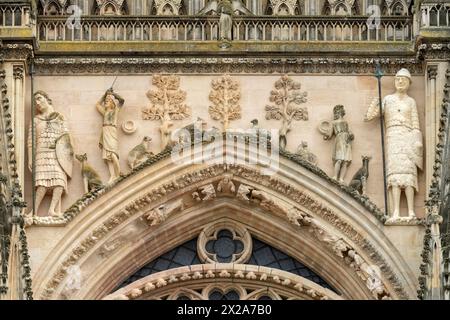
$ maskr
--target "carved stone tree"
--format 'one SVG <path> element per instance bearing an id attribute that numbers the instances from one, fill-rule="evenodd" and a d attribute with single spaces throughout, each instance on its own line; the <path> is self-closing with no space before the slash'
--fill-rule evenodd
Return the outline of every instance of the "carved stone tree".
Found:
<path id="1" fill-rule="evenodd" d="M 160 75 L 154 75 L 153 77 L 152 84 L 158 89 L 154 90 L 150 90 L 147 95 L 151 103 L 151 107 L 143 109 L 143 114 L 142 116 L 144 120 L 160 120 L 161 122 L 160 130 L 161 134 L 161 147 L 163 151 L 170 144 L 173 124 L 173 120 L 182 120 L 191 116 L 191 109 L 185 104 L 186 96 L 186 92 L 180 89 L 180 77 L 173 75 L 164 76 Z"/>
<path id="2" fill-rule="evenodd" d="M 308 120 L 308 112 L 306 107 L 301 107 L 300 104 L 307 102 L 307 92 L 300 92 L 301 84 L 295 81 L 286 75 L 285 75 L 275 82 L 275 90 L 271 90 L 270 100 L 275 105 L 266 105 L 265 109 L 266 111 L 266 119 L 282 120 L 282 127 L 279 134 L 280 140 L 280 149 L 285 149 L 287 142 L 287 133 L 291 130 L 292 120 Z"/>
<path id="3" fill-rule="evenodd" d="M 241 107 L 238 103 L 241 97 L 239 83 L 231 78 L 228 74 L 224 76 L 212 81 L 212 90 L 209 96 L 209 98 L 213 105 L 209 106 L 209 112 L 212 119 L 221 121 L 223 125 L 223 131 L 227 131 L 230 120 L 236 120 L 241 118 Z"/>

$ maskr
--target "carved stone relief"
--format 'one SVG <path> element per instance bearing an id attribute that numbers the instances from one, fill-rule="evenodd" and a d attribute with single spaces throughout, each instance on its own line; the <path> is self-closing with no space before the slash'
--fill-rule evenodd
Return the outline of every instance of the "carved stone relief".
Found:
<path id="1" fill-rule="evenodd" d="M 308 147 L 308 143 L 306 141 L 302 141 L 300 145 L 298 146 L 297 150 L 296 155 L 300 156 L 301 158 L 309 162 L 314 165 L 317 165 L 317 156 L 312 153 L 309 149 Z"/>
<path id="2" fill-rule="evenodd" d="M 38 90 L 34 95 L 37 116 L 33 120 L 34 125 L 30 124 L 28 140 L 28 166 L 30 171 L 35 171 L 35 182 L 36 194 L 35 207 L 37 215 L 41 202 L 49 190 L 52 194 L 52 198 L 48 213 L 49 216 L 61 216 L 61 202 L 62 194 L 67 191 L 67 178 L 72 176 L 73 162 L 73 147 L 66 120 L 62 114 L 55 111 L 50 98 L 47 93 Z M 33 156 L 33 130 L 34 128 L 35 150 L 35 156 Z M 35 163 L 33 167 L 33 159 L 35 159 Z M 34 214 L 30 211 L 29 216 Z"/>
<path id="3" fill-rule="evenodd" d="M 156 8 L 156 14 L 158 15 L 162 15 L 166 16 L 171 15 L 179 15 L 179 11 L 182 5 L 182 0 L 155 0 L 154 4 Z"/>
<path id="4" fill-rule="evenodd" d="M 411 82 L 411 75 L 409 71 L 403 68 L 397 72 L 395 79 L 395 84 L 396 92 L 385 97 L 382 101 L 386 132 L 386 152 L 387 182 L 389 190 L 389 195 L 393 202 L 392 215 L 389 221 L 404 220 L 415 220 L 416 216 L 414 210 L 414 193 L 418 191 L 418 178 L 417 169 L 422 169 L 423 165 L 423 149 L 422 134 L 420 129 L 418 112 L 415 100 L 407 95 Z M 378 101 L 373 101 L 369 107 L 364 120 L 369 121 L 380 116 L 379 105 Z M 407 198 L 408 210 L 408 217 L 400 217 L 400 197 L 403 189 Z"/>
<path id="5" fill-rule="evenodd" d="M 363 162 L 362 166 L 354 175 L 349 185 L 352 188 L 358 191 L 361 195 L 366 195 L 367 190 L 367 180 L 369 176 L 369 162 L 371 158 L 372 157 L 366 156 L 362 156 L 362 162 Z"/>
<path id="6" fill-rule="evenodd" d="M 238 104 L 241 97 L 239 83 L 228 75 L 226 75 L 212 81 L 212 89 L 208 99 L 213 103 L 209 108 L 209 113 L 212 119 L 216 120 L 220 120 L 223 126 L 223 132 L 228 129 L 230 121 L 240 119 L 241 117 L 241 106 Z"/>
<path id="7" fill-rule="evenodd" d="M 128 157 L 128 164 L 131 169 L 133 169 L 137 167 L 146 161 L 150 157 L 154 155 L 151 151 L 150 145 L 152 140 L 152 138 L 147 136 L 145 136 L 142 141 L 141 143 L 136 146 L 129 152 Z"/>
<path id="8" fill-rule="evenodd" d="M 307 101 L 307 93 L 300 91 L 301 87 L 300 83 L 295 81 L 285 74 L 281 79 L 275 82 L 275 90 L 272 90 L 270 94 L 270 101 L 274 103 L 273 105 L 267 105 L 265 108 L 267 120 L 273 119 L 278 120 L 282 120 L 282 126 L 279 132 L 280 145 L 280 149 L 285 149 L 287 144 L 287 135 L 291 129 L 293 119 L 294 120 L 308 120 L 308 113 L 306 108 L 299 106 Z"/>
<path id="9" fill-rule="evenodd" d="M 295 15 L 295 8 L 296 10 L 298 0 L 270 0 L 270 4 L 272 8 L 272 14 L 276 16 Z"/>
<path id="10" fill-rule="evenodd" d="M 81 155 L 76 155 L 76 159 L 81 162 L 81 172 L 83 180 L 84 190 L 85 194 L 93 190 L 100 188 L 104 187 L 103 186 L 101 179 L 99 175 L 94 168 L 87 163 L 87 156 L 88 155 L 85 154 Z"/>
<path id="11" fill-rule="evenodd" d="M 250 257 L 252 252 L 252 239 L 248 230 L 241 224 L 230 221 L 221 221 L 219 222 L 214 222 L 204 228 L 200 234 L 197 243 L 197 247 L 200 260 L 204 263 L 246 263 Z M 225 257 L 216 253 L 216 246 L 219 246 L 225 243 L 227 244 L 227 249 L 232 246 L 235 250 L 228 252 L 225 252 L 229 255 Z M 231 238 L 226 237 L 220 237 L 219 233 L 226 231 L 230 234 Z"/>
<path id="12" fill-rule="evenodd" d="M 168 217 L 174 213 L 184 211 L 184 204 L 183 199 L 179 199 L 172 202 L 167 203 L 163 204 L 147 213 L 143 214 L 143 219 L 151 226 L 157 225 L 165 221 Z"/>
<path id="13" fill-rule="evenodd" d="M 144 120 L 160 120 L 161 122 L 160 130 L 161 136 L 161 149 L 163 150 L 170 145 L 173 124 L 173 120 L 182 120 L 191 116 L 191 109 L 185 104 L 186 96 L 186 92 L 180 89 L 180 77 L 173 75 L 166 76 L 160 75 L 153 75 L 152 84 L 158 89 L 154 90 L 150 90 L 147 95 L 151 103 L 150 107 L 146 108 L 142 110 L 142 116 Z"/>
<path id="14" fill-rule="evenodd" d="M 348 167 L 351 163 L 352 159 L 352 143 L 354 139 L 354 135 L 350 131 L 348 122 L 344 120 L 345 110 L 343 105 L 336 105 L 333 110 L 334 117 L 334 121 L 322 121 L 318 128 L 320 132 L 324 137 L 324 140 L 328 140 L 335 136 L 335 140 L 332 159 L 334 166 L 334 174 L 333 179 L 337 180 L 342 184 Z"/>
<path id="15" fill-rule="evenodd" d="M 198 190 L 192 193 L 192 198 L 196 201 L 207 201 L 216 198 L 216 192 L 213 184 L 209 184 L 199 188 Z"/>
<path id="16" fill-rule="evenodd" d="M 120 175 L 119 150 L 119 145 L 117 129 L 118 119 L 119 113 L 123 106 L 125 101 L 121 96 L 114 92 L 112 88 L 109 88 L 102 97 L 96 104 L 97 111 L 101 114 L 103 118 L 101 135 L 99 142 L 99 146 L 102 151 L 102 158 L 107 164 L 110 175 L 109 184 L 113 183 Z"/>
<path id="17" fill-rule="evenodd" d="M 383 279 L 388 279 L 391 286 L 396 292 L 398 297 L 407 297 L 402 284 L 390 268 L 388 264 L 373 245 L 347 222 L 340 219 L 333 211 L 303 192 L 296 189 L 273 177 L 263 176 L 256 170 L 235 165 L 229 166 L 226 171 L 222 165 L 217 165 L 200 170 L 183 175 L 175 181 L 156 187 L 138 199 L 132 201 L 122 210 L 96 228 L 88 237 L 84 239 L 72 250 L 72 254 L 67 257 L 53 275 L 51 279 L 45 286 L 42 298 L 52 297 L 54 291 L 65 276 L 67 267 L 74 264 L 101 239 L 108 233 L 136 213 L 170 193 L 183 188 L 188 188 L 196 183 L 210 178 L 217 177 L 218 181 L 222 179 L 224 173 L 231 174 L 274 190 L 283 194 L 308 210 L 314 212 L 341 232 L 356 245 L 364 249 L 365 256 L 370 256 L 370 265 L 374 264 L 379 266 L 383 275 Z M 156 224 L 166 217 L 164 207 L 151 213 L 150 225 L 154 219 Z M 251 201 L 251 190 L 256 189 L 250 186 L 244 187 L 238 187 L 237 197 L 241 195 Z M 285 211 L 286 217 L 293 212 L 288 207 Z M 343 256 L 350 255 L 351 250 L 348 250 Z M 205 192 L 211 195 L 212 192 Z M 306 219 L 306 224 L 310 220 Z M 215 187 L 211 185 L 210 189 Z M 261 201 L 257 199 L 253 201 Z"/>

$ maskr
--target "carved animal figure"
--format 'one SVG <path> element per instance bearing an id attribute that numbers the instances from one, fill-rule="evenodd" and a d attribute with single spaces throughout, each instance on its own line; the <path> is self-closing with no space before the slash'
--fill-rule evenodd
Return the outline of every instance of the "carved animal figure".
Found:
<path id="1" fill-rule="evenodd" d="M 294 208 L 289 209 L 287 213 L 287 217 L 289 221 L 290 222 L 295 225 L 299 226 L 310 225 L 312 220 L 308 215 L 293 207 Z"/>
<path id="2" fill-rule="evenodd" d="M 155 226 L 165 221 L 168 217 L 170 215 L 176 212 L 184 210 L 184 203 L 182 199 L 177 200 L 167 204 L 163 204 L 160 206 L 143 215 L 144 220 L 151 226 Z"/>
<path id="3" fill-rule="evenodd" d="M 362 156 L 362 161 L 363 165 L 362 166 L 356 173 L 353 177 L 349 185 L 349 187 L 354 189 L 358 191 L 360 194 L 365 195 L 366 193 L 366 188 L 367 180 L 369 176 L 369 167 L 368 167 L 371 157 L 366 156 Z"/>
<path id="4" fill-rule="evenodd" d="M 128 164 L 131 169 L 133 169 L 138 166 L 144 162 L 150 157 L 154 155 L 150 150 L 150 144 L 152 140 L 152 138 L 145 136 L 142 141 L 141 143 L 136 146 L 129 152 L 128 159 Z"/>
<path id="5" fill-rule="evenodd" d="M 103 185 L 101 179 L 99 175 L 87 162 L 87 155 L 86 153 L 82 155 L 76 155 L 76 159 L 81 162 L 81 174 L 82 174 L 85 193 L 87 193 L 91 191 L 102 187 Z"/>

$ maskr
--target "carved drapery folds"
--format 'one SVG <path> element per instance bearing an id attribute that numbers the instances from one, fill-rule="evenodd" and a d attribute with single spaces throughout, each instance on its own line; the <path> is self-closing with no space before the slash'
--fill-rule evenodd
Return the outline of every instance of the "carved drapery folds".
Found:
<path id="1" fill-rule="evenodd" d="M 228 129 L 230 121 L 240 119 L 241 117 L 241 106 L 238 104 L 241 97 L 239 83 L 228 75 L 226 75 L 212 81 L 212 89 L 208 99 L 213 103 L 209 108 L 209 113 L 212 119 L 216 120 L 220 120 L 223 126 L 223 132 Z"/>
<path id="2" fill-rule="evenodd" d="M 160 120 L 161 122 L 160 130 L 161 134 L 161 149 L 164 150 L 169 145 L 173 126 L 173 120 L 183 120 L 191 115 L 191 109 L 185 104 L 186 96 L 186 92 L 180 89 L 180 80 L 179 76 L 171 75 L 166 76 L 160 75 L 154 75 L 153 77 L 152 84 L 158 89 L 154 90 L 150 90 L 147 95 L 151 103 L 151 106 L 142 110 L 142 116 L 144 120 Z"/>

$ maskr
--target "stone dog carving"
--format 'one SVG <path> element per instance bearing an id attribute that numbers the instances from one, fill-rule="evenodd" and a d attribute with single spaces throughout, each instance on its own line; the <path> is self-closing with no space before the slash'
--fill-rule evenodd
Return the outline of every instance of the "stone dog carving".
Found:
<path id="1" fill-rule="evenodd" d="M 177 200 L 169 203 L 163 204 L 147 213 L 143 215 L 144 220 L 151 226 L 157 225 L 163 222 L 172 214 L 176 212 L 184 211 L 184 203 L 182 199 Z"/>
<path id="2" fill-rule="evenodd" d="M 145 136 L 142 141 L 141 143 L 136 146 L 129 152 L 128 159 L 128 164 L 131 169 L 133 169 L 143 163 L 150 157 L 154 155 L 150 150 L 150 144 L 152 140 L 152 138 Z"/>
<path id="3" fill-rule="evenodd" d="M 81 162 L 81 172 L 83 180 L 85 194 L 91 191 L 102 187 L 103 185 L 100 177 L 93 167 L 90 166 L 87 162 L 87 155 L 86 153 L 82 155 L 76 155 L 76 159 Z"/>
<path id="4" fill-rule="evenodd" d="M 362 160 L 363 164 L 361 168 L 356 172 L 351 181 L 349 185 L 350 188 L 357 190 L 360 194 L 364 195 L 366 194 L 366 190 L 367 180 L 369 176 L 369 162 L 371 158 L 371 157 L 366 156 L 362 156 Z"/>

